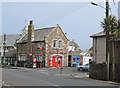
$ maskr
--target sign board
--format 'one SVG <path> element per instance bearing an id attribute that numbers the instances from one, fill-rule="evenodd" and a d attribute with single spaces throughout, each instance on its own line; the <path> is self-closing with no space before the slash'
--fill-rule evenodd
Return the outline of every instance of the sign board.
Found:
<path id="1" fill-rule="evenodd" d="M 36 62 L 37 60 L 37 58 L 33 58 L 33 62 Z"/>
<path id="2" fill-rule="evenodd" d="M 36 68 L 36 65 L 38 64 L 34 63 L 33 64 L 33 68 Z"/>
<path id="3" fill-rule="evenodd" d="M 30 53 L 29 52 L 29 56 L 32 56 L 34 54 Z"/>

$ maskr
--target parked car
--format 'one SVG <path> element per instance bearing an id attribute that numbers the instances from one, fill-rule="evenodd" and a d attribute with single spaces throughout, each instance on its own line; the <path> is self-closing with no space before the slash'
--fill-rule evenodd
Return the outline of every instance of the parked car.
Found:
<path id="1" fill-rule="evenodd" d="M 79 71 L 88 70 L 89 72 L 89 63 L 86 63 L 88 64 L 78 66 L 77 68 Z"/>

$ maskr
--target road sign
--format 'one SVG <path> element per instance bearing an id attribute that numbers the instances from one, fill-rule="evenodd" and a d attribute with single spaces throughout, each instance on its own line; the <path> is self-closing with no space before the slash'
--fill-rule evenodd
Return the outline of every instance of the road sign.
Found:
<path id="1" fill-rule="evenodd" d="M 34 63 L 33 64 L 33 68 L 36 68 L 36 65 L 38 64 Z"/>
<path id="2" fill-rule="evenodd" d="M 37 58 L 33 58 L 33 62 L 36 62 L 37 60 Z"/>
<path id="3" fill-rule="evenodd" d="M 34 54 L 30 53 L 29 52 L 29 56 L 32 56 Z"/>

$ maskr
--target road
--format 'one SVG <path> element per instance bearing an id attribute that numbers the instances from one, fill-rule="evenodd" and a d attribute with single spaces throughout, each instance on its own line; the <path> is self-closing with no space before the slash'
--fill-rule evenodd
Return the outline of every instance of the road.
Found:
<path id="1" fill-rule="evenodd" d="M 74 73 L 78 74 L 78 73 L 80 74 L 80 72 L 76 71 L 70 70 L 71 69 L 67 70 L 69 68 L 64 69 L 64 70 L 61 76 L 60 75 L 59 73 L 60 69 L 53 68 L 51 69 L 47 68 L 47 69 L 20 69 L 22 70 L 18 69 L 10 69 L 2 68 L 2 79 L 5 83 L 6 84 L 10 86 L 54 86 L 58 87 L 63 86 L 117 86 L 109 83 L 103 82 L 102 82 L 94 80 L 92 80 L 86 77 L 87 74 L 83 72 L 81 72 L 82 73 L 80 77 L 73 77 L 67 74 L 71 73 L 69 74 L 76 74 Z"/>

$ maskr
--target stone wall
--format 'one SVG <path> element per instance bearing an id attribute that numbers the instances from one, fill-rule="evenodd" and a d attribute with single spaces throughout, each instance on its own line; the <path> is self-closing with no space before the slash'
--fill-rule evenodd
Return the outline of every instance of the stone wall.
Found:
<path id="1" fill-rule="evenodd" d="M 112 40 L 109 42 L 110 48 L 109 47 L 110 55 L 109 61 L 110 65 L 109 64 L 110 68 L 109 70 L 110 72 L 109 76 L 110 74 L 109 79 L 111 81 L 113 81 L 120 82 L 120 40 L 113 40 L 115 41 Z M 106 74 L 107 71 L 106 64 L 101 63 L 101 64 L 97 62 L 98 58 L 97 59 L 96 61 L 95 55 L 95 45 L 93 45 L 93 57 L 95 62 L 91 62 L 90 65 L 90 78 L 97 79 L 106 80 L 107 78 L 107 74 L 106 76 L 107 72 Z M 99 60 L 103 61 L 103 58 L 105 60 L 103 56 L 101 58 L 99 53 L 99 58 L 100 56 Z M 100 47 L 101 47 L 103 47 L 99 45 L 98 50 L 100 50 Z M 94 41 L 93 43 L 95 43 L 95 38 Z M 98 63 L 96 65 L 95 61 L 96 62 Z M 104 49 L 102 48 L 101 48 L 101 50 Z M 101 52 L 104 53 L 102 51 Z"/>
<path id="2" fill-rule="evenodd" d="M 104 63 L 100 63 L 90 62 L 90 67 L 89 74 L 89 78 L 101 80 L 107 80 L 107 65 Z"/>
<path id="3" fill-rule="evenodd" d="M 115 70 L 116 75 L 115 73 L 115 78 L 116 79 L 112 80 L 120 83 L 120 64 L 116 64 L 115 67 L 116 65 Z"/>
<path id="4" fill-rule="evenodd" d="M 120 82 L 120 41 L 111 41 L 110 44 L 111 48 L 110 49 L 110 80 L 118 82 Z"/>

